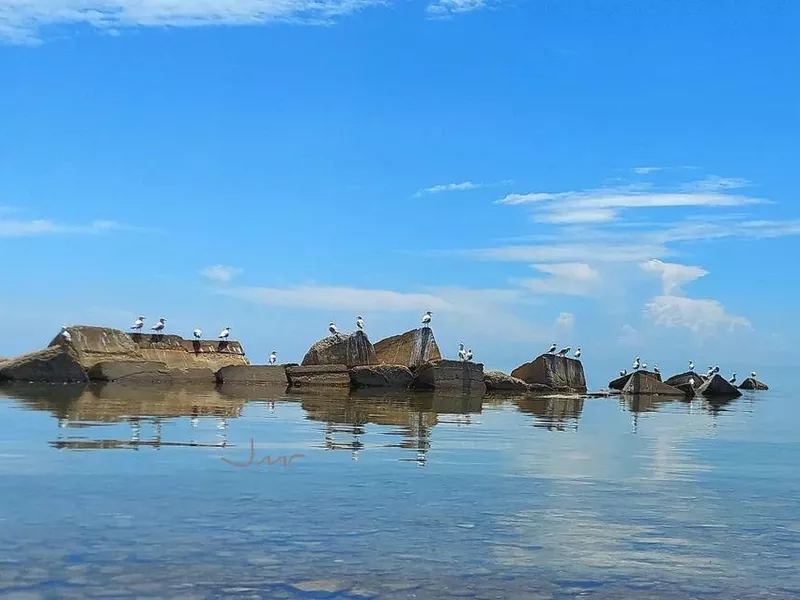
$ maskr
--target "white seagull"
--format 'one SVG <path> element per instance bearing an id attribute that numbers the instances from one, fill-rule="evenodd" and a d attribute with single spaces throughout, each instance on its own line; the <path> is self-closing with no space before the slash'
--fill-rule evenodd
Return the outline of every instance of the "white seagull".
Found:
<path id="1" fill-rule="evenodd" d="M 425 326 L 430 326 L 430 325 L 432 318 L 432 312 L 430 311 L 426 311 L 422 319 L 422 324 Z"/>
<path id="2" fill-rule="evenodd" d="M 339 332 L 334 322 L 332 320 L 329 325 L 329 332 L 333 335 L 337 335 L 340 333 Z"/>
<path id="3" fill-rule="evenodd" d="M 753 371 L 753 372 L 750 373 L 750 377 L 754 379 L 756 379 L 757 375 L 757 373 Z"/>
<path id="4" fill-rule="evenodd" d="M 269 364 L 275 364 L 277 359 L 277 355 L 276 351 L 273 350 L 270 355 L 269 360 Z"/>
<path id="5" fill-rule="evenodd" d="M 71 335 L 67 329 L 67 326 L 62 326 L 61 333 L 60 335 L 69 343 L 72 339 Z"/>
<path id="6" fill-rule="evenodd" d="M 364 322 L 361 316 L 357 316 L 356 323 L 357 327 L 359 330 L 363 330 L 364 328 Z"/>
<path id="7" fill-rule="evenodd" d="M 695 383 L 695 381 L 693 377 L 690 377 L 689 382 L 690 386 L 694 387 Z"/>
<path id="8" fill-rule="evenodd" d="M 719 366 L 715 366 L 713 370 L 714 374 L 718 374 L 720 372 L 720 368 Z"/>
<path id="9" fill-rule="evenodd" d="M 461 360 L 465 360 L 466 355 L 466 351 L 463 343 L 460 343 L 459 346 L 458 355 Z"/>
<path id="10" fill-rule="evenodd" d="M 558 356 L 565 356 L 570 352 L 571 348 L 570 346 L 566 346 L 566 347 L 561 349 L 558 353 Z"/>
<path id="11" fill-rule="evenodd" d="M 646 371 L 648 366 L 647 363 L 643 363 L 642 365 L 642 369 Z"/>
<path id="12" fill-rule="evenodd" d="M 711 367 L 710 366 L 706 374 L 707 379 L 708 378 L 711 378 L 714 374 L 714 369 Z"/>
<path id="13" fill-rule="evenodd" d="M 582 353 L 581 348 L 578 348 L 575 353 L 574 356 L 575 359 L 579 359 L 580 358 Z"/>
<path id="14" fill-rule="evenodd" d="M 729 383 L 734 384 L 736 381 L 736 373 L 734 372 L 729 380 Z"/>
<path id="15" fill-rule="evenodd" d="M 143 327 L 145 318 L 144 316 L 138 316 L 134 324 L 134 325 L 130 328 L 136 331 L 141 331 Z"/>
<path id="16" fill-rule="evenodd" d="M 193 331 L 193 335 L 195 339 L 201 339 L 202 335 L 202 331 L 198 328 Z"/>
<path id="17" fill-rule="evenodd" d="M 166 319 L 162 317 L 163 318 L 160 318 L 157 324 L 152 327 L 151 328 L 152 331 L 158 332 L 162 331 L 165 327 L 165 323 Z"/>
<path id="18" fill-rule="evenodd" d="M 628 370 L 624 369 L 619 372 L 620 377 L 624 377 L 627 373 L 627 371 Z"/>
<path id="19" fill-rule="evenodd" d="M 693 361 L 691 359 L 689 362 L 689 369 L 690 371 L 694 371 L 695 365 Z"/>
<path id="20" fill-rule="evenodd" d="M 553 342 L 548 352 L 549 353 L 555 353 L 557 349 L 557 346 L 555 342 Z"/>
<path id="21" fill-rule="evenodd" d="M 471 361 L 473 357 L 473 353 L 471 348 L 469 349 L 468 349 L 465 356 L 465 360 L 467 361 Z"/>
<path id="22" fill-rule="evenodd" d="M 220 333 L 218 337 L 222 340 L 226 340 L 229 336 L 231 330 L 230 326 L 226 326 Z"/>
<path id="23" fill-rule="evenodd" d="M 637 357 L 633 363 L 633 369 L 635 370 L 639 370 L 640 366 L 640 357 Z"/>
<path id="24" fill-rule="evenodd" d="M 660 370 L 658 364 L 656 364 L 658 363 L 654 364 L 654 373 L 659 374 L 660 374 Z"/>

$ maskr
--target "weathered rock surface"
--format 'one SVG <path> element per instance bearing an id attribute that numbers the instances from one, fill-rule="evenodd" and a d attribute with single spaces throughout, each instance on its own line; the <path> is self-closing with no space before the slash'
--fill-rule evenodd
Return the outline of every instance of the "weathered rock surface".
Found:
<path id="1" fill-rule="evenodd" d="M 413 370 L 425 363 L 443 359 L 430 326 L 409 331 L 399 335 L 389 337 L 379 341 L 373 346 L 378 360 L 381 364 L 404 365 Z"/>
<path id="2" fill-rule="evenodd" d="M 678 387 L 685 384 L 688 385 L 691 379 L 693 379 L 695 384 L 695 389 L 701 385 L 706 381 L 706 377 L 696 372 L 689 371 L 687 372 L 675 375 L 666 380 L 665 383 L 674 387 Z"/>
<path id="3" fill-rule="evenodd" d="M 696 390 L 694 386 L 687 382 L 687 383 L 678 384 L 673 387 L 682 391 L 686 397 L 693 398 L 696 394 Z"/>
<path id="4" fill-rule="evenodd" d="M 768 390 L 769 388 L 766 383 L 761 382 L 754 378 L 747 378 L 740 384 L 739 389 L 750 390 Z"/>
<path id="5" fill-rule="evenodd" d="M 66 328 L 72 338 L 69 342 L 59 334 L 50 343 L 48 347 L 66 347 L 71 349 L 77 357 L 79 363 L 87 370 L 101 362 L 118 362 L 147 361 L 165 363 L 170 370 L 187 370 L 201 368 L 207 368 L 215 372 L 220 368 L 232 364 L 249 364 L 241 344 L 235 341 L 187 340 L 176 335 L 164 334 L 129 333 L 111 328 L 78 325 Z"/>
<path id="6" fill-rule="evenodd" d="M 53 347 L 16 357 L 0 364 L 0 381 L 25 381 L 55 383 L 83 383 L 88 381 L 87 374 L 81 366 L 73 352 L 64 347 Z"/>
<path id="7" fill-rule="evenodd" d="M 372 365 L 354 367 L 350 370 L 351 382 L 354 387 L 385 387 L 399 389 L 405 389 L 409 388 L 413 380 L 413 375 L 409 368 L 401 365 Z"/>
<path id="8" fill-rule="evenodd" d="M 628 382 L 634 372 L 631 372 L 614 380 L 609 383 L 608 388 L 621 391 L 625 386 Z M 642 370 L 636 372 L 638 372 L 645 376 L 649 376 L 661 381 L 661 375 L 656 373 Z"/>
<path id="9" fill-rule="evenodd" d="M 587 388 L 582 364 L 579 360 L 553 354 L 543 354 L 531 362 L 521 365 L 512 371 L 511 376 L 521 379 L 530 384 L 542 384 L 558 391 L 576 391 L 585 392 Z"/>
<path id="10" fill-rule="evenodd" d="M 623 394 L 638 395 L 671 396 L 685 396 L 684 392 L 657 379 L 640 371 L 634 373 L 629 379 L 622 391 Z"/>
<path id="11" fill-rule="evenodd" d="M 742 395 L 740 391 L 735 386 L 731 384 L 723 377 L 718 374 L 716 374 L 708 379 L 701 385 L 696 388 L 696 394 L 708 397 L 738 397 Z"/>
<path id="12" fill-rule="evenodd" d="M 88 374 L 91 381 L 99 381 L 125 383 L 162 383 L 172 381 L 172 376 L 166 364 L 158 361 L 128 361 L 99 362 L 89 369 Z"/>
<path id="13" fill-rule="evenodd" d="M 208 368 L 193 368 L 189 369 L 171 369 L 170 372 L 172 382 L 192 384 L 204 384 L 215 385 L 217 381 L 215 372 Z"/>
<path id="14" fill-rule="evenodd" d="M 363 331 L 357 331 L 349 334 L 341 334 L 329 336 L 315 343 L 306 354 L 300 366 L 335 365 L 344 365 L 348 367 L 379 364 L 373 347 L 366 335 Z"/>
<path id="15" fill-rule="evenodd" d="M 320 386 L 339 387 L 350 387 L 350 371 L 348 367 L 342 363 L 338 365 L 305 365 L 286 367 L 286 373 L 291 387 L 316 387 Z"/>
<path id="16" fill-rule="evenodd" d="M 216 375 L 218 382 L 224 384 L 247 384 L 288 385 L 289 381 L 287 375 L 285 365 L 231 365 L 220 369 Z"/>
<path id="17" fill-rule="evenodd" d="M 484 378 L 483 365 L 479 363 L 441 359 L 423 364 L 416 371 L 412 386 L 416 388 L 459 391 L 466 393 L 485 393 L 486 389 Z"/>
<path id="18" fill-rule="evenodd" d="M 484 381 L 486 385 L 487 392 L 493 393 L 506 392 L 512 392 L 527 393 L 532 391 L 541 392 L 553 391 L 548 386 L 540 384 L 529 384 L 520 379 L 499 371 L 489 371 L 484 374 Z"/>

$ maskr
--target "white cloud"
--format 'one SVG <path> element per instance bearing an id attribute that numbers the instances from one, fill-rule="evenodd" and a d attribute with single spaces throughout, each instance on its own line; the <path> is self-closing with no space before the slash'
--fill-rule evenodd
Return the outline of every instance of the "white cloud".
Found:
<path id="1" fill-rule="evenodd" d="M 618 338 L 618 342 L 620 345 L 634 347 L 640 346 L 642 342 L 642 337 L 639 331 L 629 324 L 623 324 L 620 335 Z"/>
<path id="2" fill-rule="evenodd" d="M 663 167 L 643 166 L 645 167 L 636 167 L 631 169 L 634 173 L 644 175 L 663 170 Z"/>
<path id="3" fill-rule="evenodd" d="M 605 208 L 598 209 L 585 209 L 566 212 L 553 212 L 535 217 L 535 220 L 542 223 L 561 224 L 600 223 L 614 221 L 617 217 L 617 211 Z"/>
<path id="4" fill-rule="evenodd" d="M 573 327 L 575 322 L 575 318 L 573 314 L 568 312 L 561 312 L 555 320 L 555 326 L 560 328 L 569 329 Z"/>
<path id="5" fill-rule="evenodd" d="M 112 33 L 121 28 L 139 26 L 163 26 L 184 27 L 208 25 L 250 25 L 276 21 L 285 21 L 309 23 L 327 23 L 337 17 L 355 12 L 369 6 L 387 3 L 391 0 L 140 0 L 0 0 L 0 37 L 13 42 L 31 42 L 36 40 L 37 31 L 40 27 L 53 24 L 87 24 Z"/>
<path id="6" fill-rule="evenodd" d="M 736 189 L 750 186 L 751 182 L 742 178 L 728 178 L 711 175 L 704 179 L 689 183 L 686 188 L 690 190 L 705 191 L 716 191 L 728 189 Z"/>
<path id="7" fill-rule="evenodd" d="M 599 273 L 587 263 L 557 263 L 555 264 L 537 264 L 531 266 L 541 272 L 551 276 L 547 278 L 521 280 L 520 285 L 534 292 L 543 294 L 588 295 L 595 284 L 599 282 Z"/>
<path id="8" fill-rule="evenodd" d="M 201 271 L 201 274 L 209 279 L 219 282 L 228 282 L 237 276 L 242 273 L 242 269 L 230 266 L 222 265 L 215 265 L 207 267 Z"/>
<path id="9" fill-rule="evenodd" d="M 418 197 L 429 194 L 434 194 L 452 191 L 465 191 L 511 184 L 512 180 L 505 180 L 501 182 L 483 183 L 477 183 L 470 181 L 455 183 L 439 184 L 423 189 L 422 189 L 415 193 L 415 197 Z"/>
<path id="10" fill-rule="evenodd" d="M 725 308 L 719 301 L 711 299 L 695 299 L 682 296 L 664 295 L 655 298 L 644 306 L 644 315 L 658 325 L 668 327 L 683 327 L 699 335 L 708 335 L 713 333 L 721 327 L 726 327 L 731 330 L 737 327 L 752 327 L 746 318 L 728 314 Z"/>
<path id="11" fill-rule="evenodd" d="M 48 220 L 14 220 L 0 219 L 0 238 L 25 237 L 53 234 L 97 234 L 119 229 L 123 229 L 121 225 L 115 222 L 98 220 L 84 225 L 66 224 Z"/>
<path id="12" fill-rule="evenodd" d="M 681 293 L 681 287 L 704 276 L 708 275 L 708 271 L 700 267 L 673 263 L 666 263 L 656 259 L 652 259 L 648 261 L 640 264 L 641 268 L 649 272 L 659 274 L 662 280 L 663 286 L 663 293 L 666 295 L 676 295 Z"/>
<path id="13" fill-rule="evenodd" d="M 604 263 L 625 262 L 640 262 L 643 256 L 665 256 L 670 253 L 667 248 L 660 244 L 647 243 L 626 245 L 613 242 L 606 243 L 564 243 L 533 245 L 519 245 L 476 250 L 468 252 L 477 259 L 516 262 L 529 262 L 533 263 L 548 262 L 564 263 L 579 262 L 600 262 Z"/>
<path id="14" fill-rule="evenodd" d="M 461 13 L 471 12 L 485 8 L 489 4 L 489 0 L 436 0 L 428 5 L 426 11 L 432 16 L 443 16 Z"/>

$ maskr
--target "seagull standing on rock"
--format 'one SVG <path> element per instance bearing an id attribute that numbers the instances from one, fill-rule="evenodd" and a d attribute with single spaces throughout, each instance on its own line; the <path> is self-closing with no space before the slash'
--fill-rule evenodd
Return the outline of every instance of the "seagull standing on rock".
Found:
<path id="1" fill-rule="evenodd" d="M 157 324 L 152 327 L 151 326 L 151 330 L 157 332 L 157 333 L 162 331 L 165 327 L 165 323 L 166 319 L 162 317 L 163 318 L 160 318 Z"/>
<path id="2" fill-rule="evenodd" d="M 736 380 L 736 373 L 733 373 L 731 378 L 729 379 L 729 383 L 731 384 L 735 384 Z"/>
<path id="3" fill-rule="evenodd" d="M 570 352 L 571 348 L 570 346 L 566 346 L 566 347 L 562 349 L 558 352 L 558 356 L 565 356 Z"/>
<path id="4" fill-rule="evenodd" d="M 658 364 L 656 364 L 658 363 L 654 364 L 654 373 L 659 374 L 660 374 L 660 370 Z"/>
<path id="5" fill-rule="evenodd" d="M 277 355 L 276 351 L 273 350 L 270 355 L 269 360 L 269 364 L 275 364 L 277 359 Z"/>
<path id="6" fill-rule="evenodd" d="M 200 340 L 202 336 L 202 331 L 198 328 L 193 331 L 193 335 L 195 339 Z"/>
<path id="7" fill-rule="evenodd" d="M 580 358 L 582 353 L 581 348 L 578 348 L 575 353 L 574 356 L 575 359 L 579 359 Z"/>
<path id="8" fill-rule="evenodd" d="M 634 362 L 633 364 L 633 368 L 635 371 L 639 370 L 640 366 L 640 357 L 637 357 Z"/>
<path id="9" fill-rule="evenodd" d="M 427 327 L 429 327 L 432 319 L 432 312 L 430 311 L 426 311 L 422 319 L 422 324 Z"/>
<path id="10" fill-rule="evenodd" d="M 623 376 L 627 375 L 627 371 L 628 370 L 624 369 L 620 371 L 619 374 L 620 377 L 625 377 Z"/>
<path id="11" fill-rule="evenodd" d="M 557 348 L 557 346 L 555 342 L 553 342 L 548 352 L 548 353 L 552 354 L 556 352 Z"/>
<path id="12" fill-rule="evenodd" d="M 356 323 L 358 330 L 363 330 L 364 328 L 364 322 L 361 316 L 357 316 Z"/>
<path id="13" fill-rule="evenodd" d="M 61 333 L 60 335 L 68 342 L 71 342 L 72 338 L 71 335 L 67 329 L 67 326 L 62 326 Z"/>
<path id="14" fill-rule="evenodd" d="M 647 363 L 643 363 L 642 365 L 642 369 L 646 371 L 648 366 Z"/>
<path id="15" fill-rule="evenodd" d="M 136 331 L 140 333 L 142 329 L 144 324 L 145 317 L 143 316 L 139 316 L 131 327 L 131 329 Z"/>
<path id="16" fill-rule="evenodd" d="M 467 362 L 471 361 L 473 357 L 473 353 L 471 348 L 469 349 L 468 349 L 465 355 L 465 359 Z"/>
<path id="17" fill-rule="evenodd" d="M 218 337 L 222 340 L 227 340 L 230 334 L 231 329 L 230 326 L 226 326 L 220 333 Z"/>
<path id="18" fill-rule="evenodd" d="M 458 355 L 461 360 L 465 360 L 466 354 L 465 348 L 463 343 L 460 343 L 459 346 Z"/>
<path id="19" fill-rule="evenodd" d="M 340 333 L 339 332 L 334 322 L 332 320 L 329 325 L 329 332 L 333 335 L 337 335 Z"/>
<path id="20" fill-rule="evenodd" d="M 753 371 L 753 372 L 750 373 L 750 377 L 754 379 L 758 378 L 757 377 L 757 373 Z"/>
<path id="21" fill-rule="evenodd" d="M 689 371 L 694 371 L 695 365 L 693 361 L 691 359 L 689 362 Z"/>

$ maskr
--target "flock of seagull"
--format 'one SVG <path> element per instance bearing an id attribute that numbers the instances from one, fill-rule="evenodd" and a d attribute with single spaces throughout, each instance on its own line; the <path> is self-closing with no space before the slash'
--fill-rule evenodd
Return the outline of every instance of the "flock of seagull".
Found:
<path id="1" fill-rule="evenodd" d="M 549 354 L 555 354 L 558 356 L 567 356 L 571 350 L 571 346 L 567 346 L 556 352 L 557 346 L 554 341 L 548 351 Z M 582 353 L 581 348 L 577 348 L 573 356 L 575 359 L 579 359 Z"/>
<path id="2" fill-rule="evenodd" d="M 634 372 L 641 370 L 647 370 L 647 363 L 642 363 L 640 357 L 636 357 L 632 364 Z M 712 377 L 720 372 L 720 366 L 709 366 L 705 376 L 707 379 Z M 736 383 L 737 375 L 734 371 L 728 381 L 729 383 L 734 384 Z M 691 359 L 688 363 L 690 373 L 695 371 L 695 364 Z M 657 362 L 654 366 L 654 373 L 661 374 Z M 621 378 L 628 374 L 627 370 L 622 370 L 619 374 Z M 751 378 L 756 379 L 758 374 L 754 371 L 749 374 Z M 693 377 L 690 377 L 689 382 L 691 386 L 695 386 L 695 381 Z"/>

